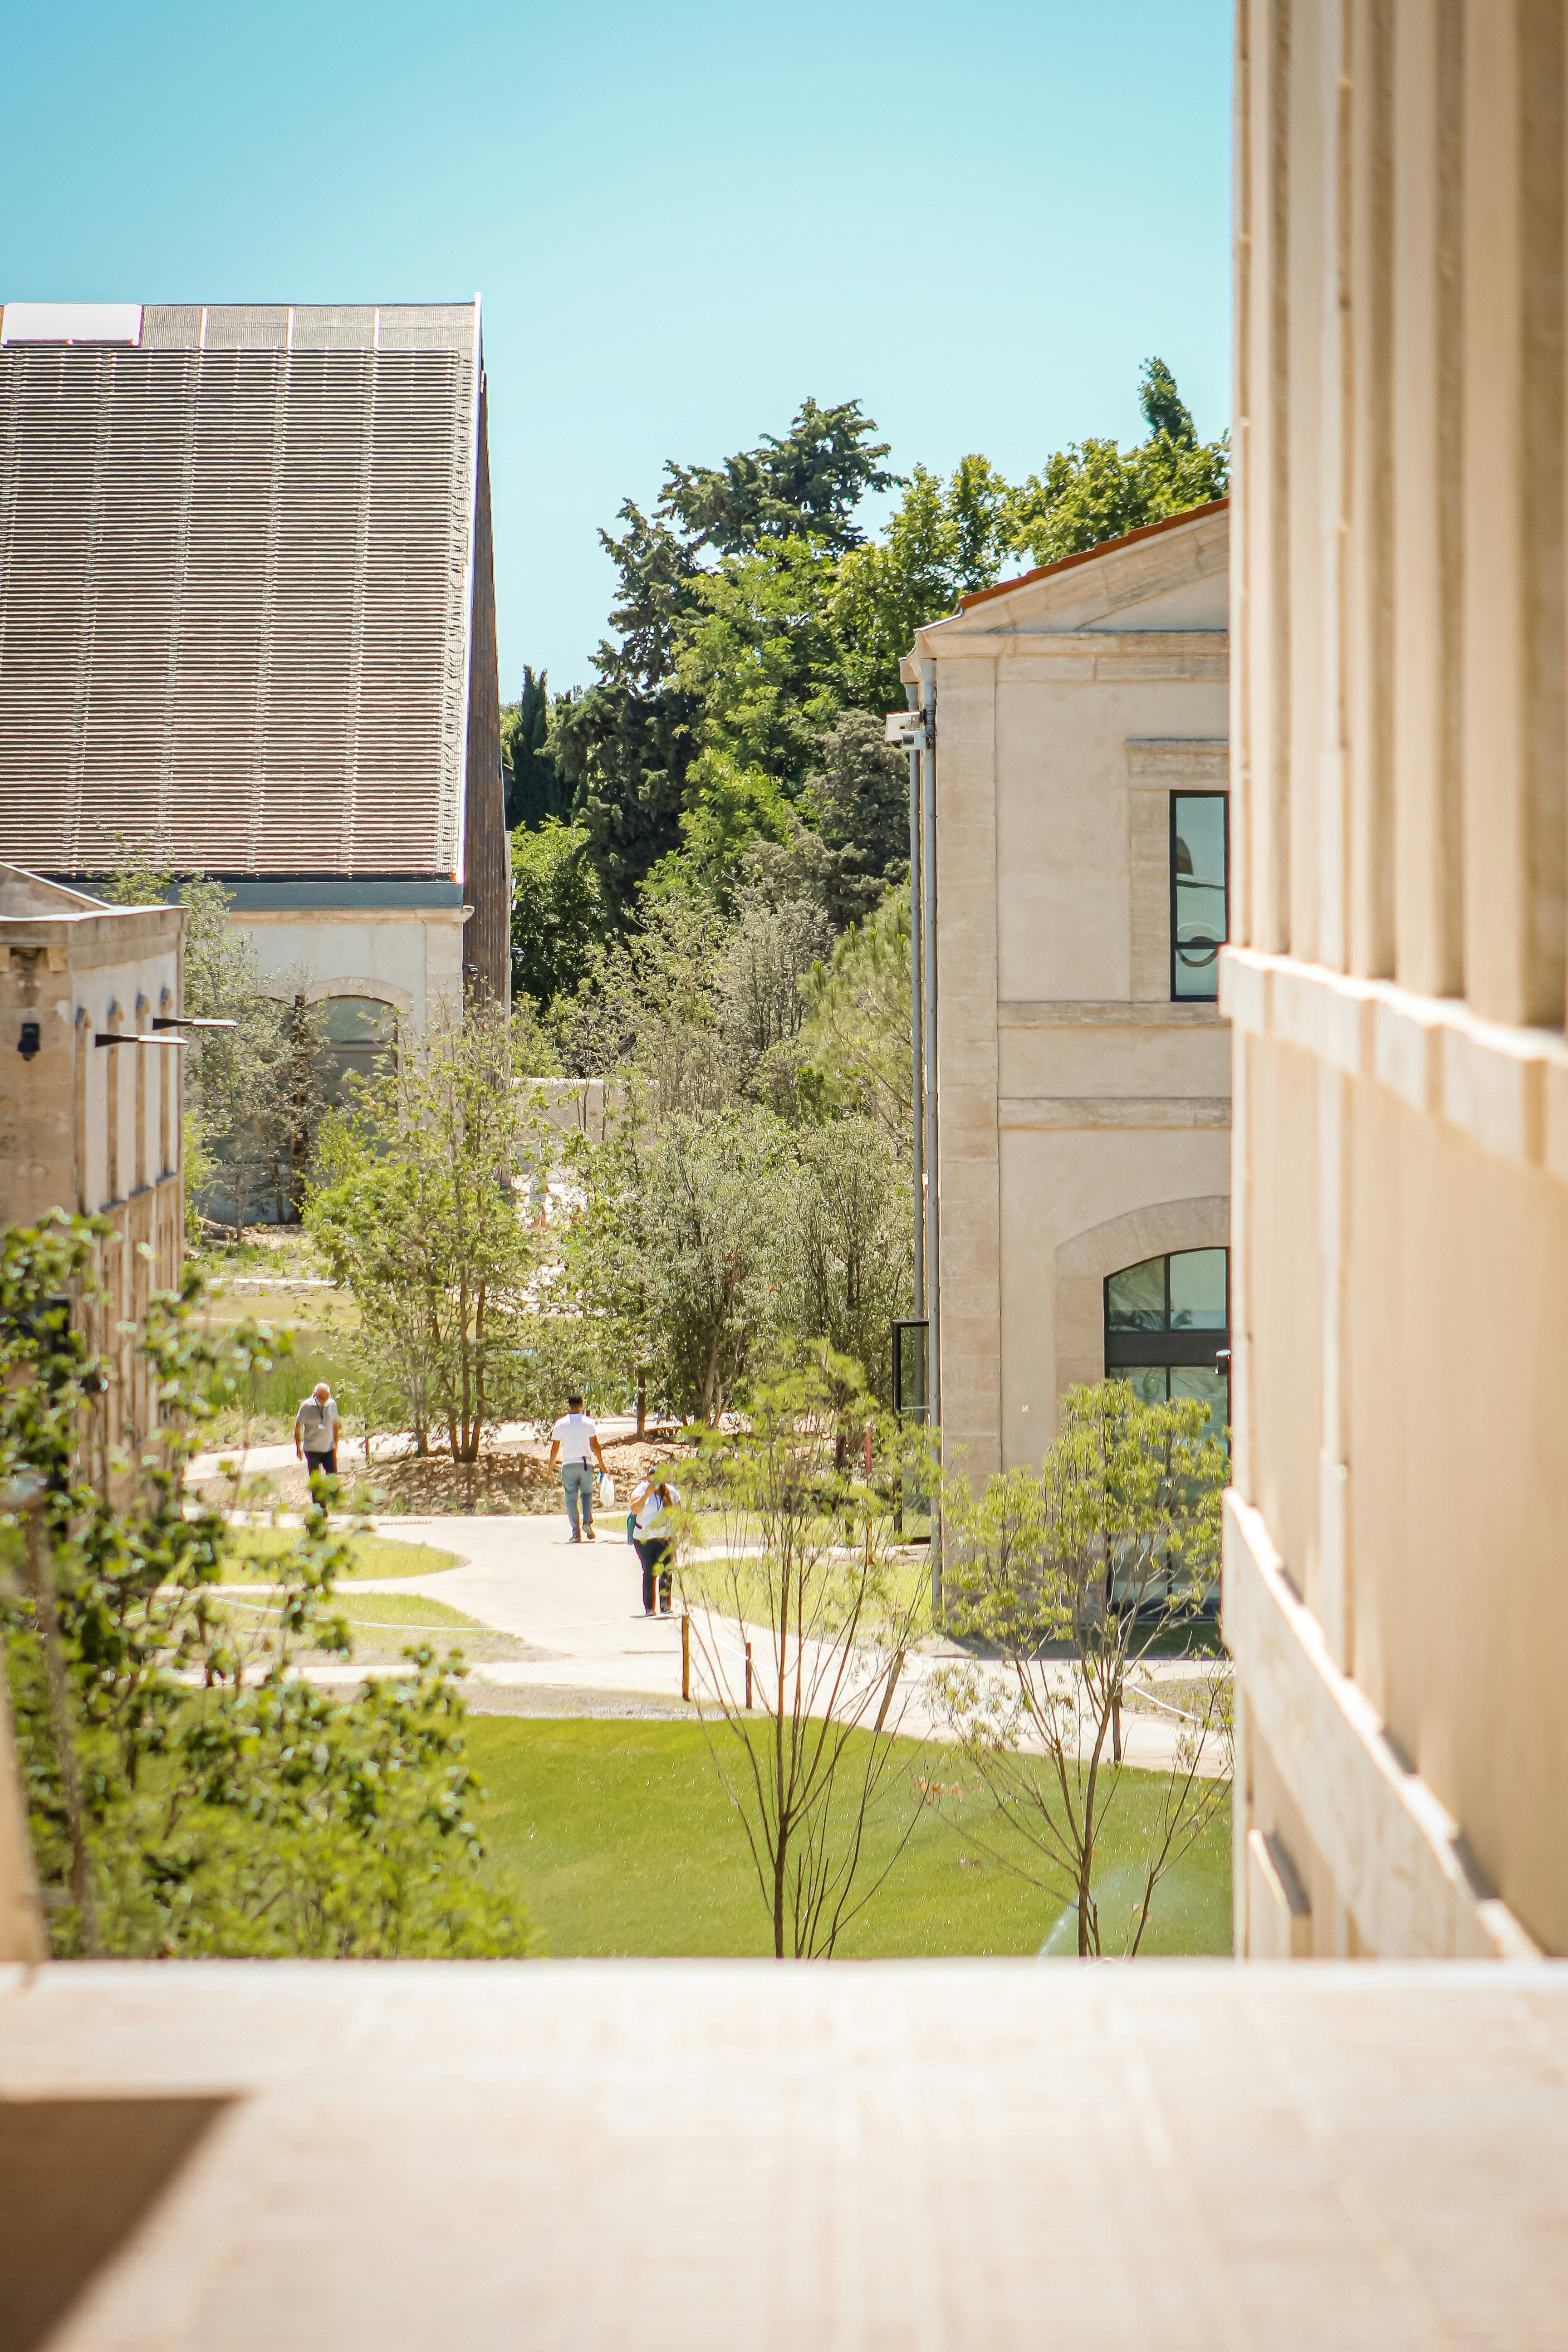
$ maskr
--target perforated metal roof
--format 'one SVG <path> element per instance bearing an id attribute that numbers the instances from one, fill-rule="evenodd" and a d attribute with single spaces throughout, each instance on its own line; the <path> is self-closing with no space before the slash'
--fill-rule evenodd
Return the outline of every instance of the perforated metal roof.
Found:
<path id="1" fill-rule="evenodd" d="M 478 302 L 402 306 L 148 306 L 134 341 L 47 339 L 36 330 L 0 347 L 0 855 L 48 872 L 92 873 L 113 862 L 115 835 L 164 835 L 176 862 L 229 875 L 456 875 L 461 863 L 479 367 Z"/>

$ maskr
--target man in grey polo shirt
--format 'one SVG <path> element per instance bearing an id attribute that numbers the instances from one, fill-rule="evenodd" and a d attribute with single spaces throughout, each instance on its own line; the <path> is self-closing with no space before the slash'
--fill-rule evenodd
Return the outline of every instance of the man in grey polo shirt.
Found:
<path id="1" fill-rule="evenodd" d="M 328 1384 L 321 1381 L 300 1403 L 296 1417 L 294 1432 L 297 1457 L 304 1460 L 309 1478 L 319 1473 L 336 1476 L 336 1449 L 342 1425 L 336 1404 Z"/>

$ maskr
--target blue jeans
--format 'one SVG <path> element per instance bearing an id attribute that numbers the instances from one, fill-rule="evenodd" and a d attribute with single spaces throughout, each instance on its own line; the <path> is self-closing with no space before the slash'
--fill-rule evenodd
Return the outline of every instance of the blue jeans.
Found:
<path id="1" fill-rule="evenodd" d="M 592 1528 L 593 1473 L 591 1465 L 584 1461 L 568 1461 L 562 1465 L 562 1476 L 573 1540 L 579 1539 L 579 1508 L 581 1505 L 583 1530 L 589 1531 Z"/>

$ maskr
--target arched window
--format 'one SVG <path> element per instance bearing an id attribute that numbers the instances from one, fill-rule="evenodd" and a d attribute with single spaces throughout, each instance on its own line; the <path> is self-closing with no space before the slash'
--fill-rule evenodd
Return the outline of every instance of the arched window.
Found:
<path id="1" fill-rule="evenodd" d="M 323 1075 L 329 1097 L 333 1102 L 348 1101 L 354 1090 L 345 1083 L 352 1076 L 371 1076 L 384 1055 L 395 1048 L 397 1015 L 395 1007 L 385 1002 L 357 996 L 342 996 L 325 999 L 326 1041 L 323 1055 Z"/>
<path id="2" fill-rule="evenodd" d="M 1138 1394 L 1152 1402 L 1190 1397 L 1205 1402 L 1215 1423 L 1225 1425 L 1229 1420 L 1229 1366 L 1228 1250 L 1219 1247 L 1181 1252 L 1145 1260 L 1109 1276 L 1104 1282 L 1106 1377 L 1128 1380 Z"/>

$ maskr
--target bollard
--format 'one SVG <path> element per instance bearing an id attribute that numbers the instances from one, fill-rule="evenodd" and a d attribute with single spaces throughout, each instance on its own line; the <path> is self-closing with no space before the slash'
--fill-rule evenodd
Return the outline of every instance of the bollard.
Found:
<path id="1" fill-rule="evenodd" d="M 681 1643 L 681 1695 L 684 1701 L 690 1701 L 690 1668 L 689 1618 L 689 1613 L 683 1612 L 680 1621 Z"/>
<path id="2" fill-rule="evenodd" d="M 1120 1764 L 1121 1760 L 1121 1725 L 1120 1698 L 1112 1704 L 1112 1760 Z"/>
<path id="3" fill-rule="evenodd" d="M 744 1643 L 745 1689 L 744 1704 L 747 1711 L 752 1710 L 753 1702 L 752 1685 L 752 1654 L 751 1642 L 747 1640 Z"/>

